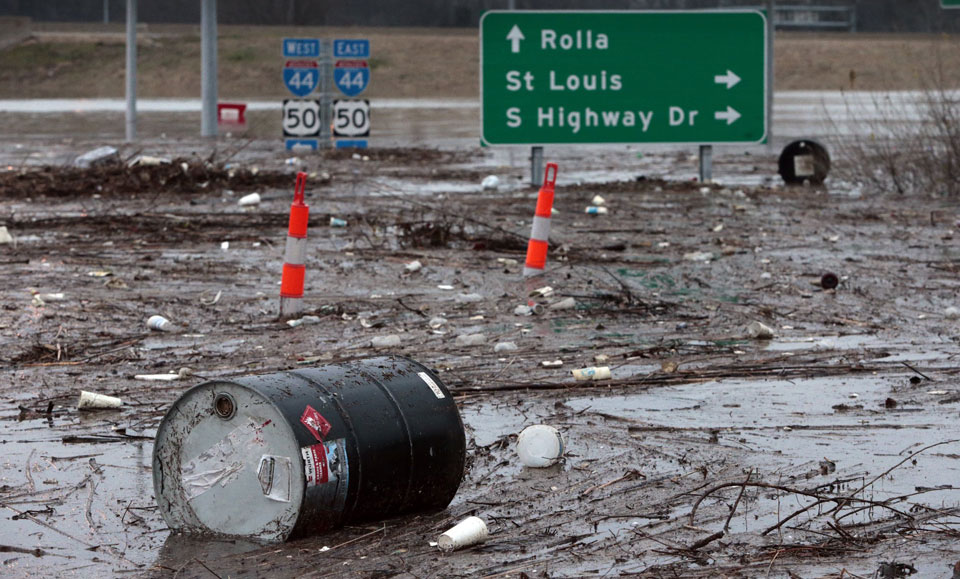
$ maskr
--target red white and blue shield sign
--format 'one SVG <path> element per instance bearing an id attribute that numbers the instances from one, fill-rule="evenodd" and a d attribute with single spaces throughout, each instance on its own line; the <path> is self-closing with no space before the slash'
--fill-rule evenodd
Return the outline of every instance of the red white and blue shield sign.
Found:
<path id="1" fill-rule="evenodd" d="M 334 74 L 334 81 L 341 92 L 347 96 L 356 96 L 360 94 L 367 88 L 370 78 L 370 70 L 366 60 L 340 60 L 335 63 Z"/>
<path id="2" fill-rule="evenodd" d="M 283 70 L 283 77 L 285 85 L 293 95 L 300 97 L 306 96 L 315 91 L 319 83 L 319 68 L 317 62 L 312 60 L 288 60 Z"/>

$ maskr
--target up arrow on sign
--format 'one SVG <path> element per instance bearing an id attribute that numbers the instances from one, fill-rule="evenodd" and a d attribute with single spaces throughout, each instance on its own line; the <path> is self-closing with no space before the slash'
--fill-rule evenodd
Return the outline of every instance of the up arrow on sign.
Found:
<path id="1" fill-rule="evenodd" d="M 726 75 L 718 75 L 714 77 L 714 82 L 717 84 L 726 84 L 727 89 L 731 89 L 741 81 L 740 77 L 738 76 L 732 71 L 728 69 Z"/>
<path id="2" fill-rule="evenodd" d="M 520 41 L 525 39 L 525 38 L 518 26 L 514 25 L 508 34 L 506 38 L 511 41 L 511 53 L 520 53 Z"/>
<path id="3" fill-rule="evenodd" d="M 726 111 L 721 111 L 715 112 L 715 120 L 725 120 L 727 125 L 731 125 L 741 117 L 741 114 L 730 106 L 728 106 Z"/>

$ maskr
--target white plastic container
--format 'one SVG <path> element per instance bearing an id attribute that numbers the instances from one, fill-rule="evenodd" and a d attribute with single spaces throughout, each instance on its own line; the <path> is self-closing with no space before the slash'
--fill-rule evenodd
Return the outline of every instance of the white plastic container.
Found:
<path id="1" fill-rule="evenodd" d="M 535 468 L 543 468 L 555 465 L 563 455 L 565 446 L 561 433 L 555 427 L 540 424 L 525 428 L 519 435 L 517 443 L 517 450 L 520 460 L 525 466 Z"/>
<path id="2" fill-rule="evenodd" d="M 104 409 L 119 408 L 122 404 L 122 400 L 119 398 L 86 391 L 81 391 L 77 406 L 80 410 L 87 409 Z"/>
<path id="3" fill-rule="evenodd" d="M 578 381 L 594 381 L 610 379 L 611 377 L 611 371 L 609 367 L 605 366 L 599 367 L 590 367 L 572 370 L 573 377 Z"/>
<path id="4" fill-rule="evenodd" d="M 162 316 L 158 315 L 154 315 L 147 319 L 147 323 L 148 327 L 153 330 L 172 332 L 175 328 L 173 324 L 169 320 Z"/>
<path id="5" fill-rule="evenodd" d="M 487 538 L 489 533 L 486 523 L 478 517 L 474 516 L 470 516 L 462 521 L 452 528 L 442 534 L 439 538 L 437 542 L 439 548 L 444 551 L 451 551 L 472 545 L 484 542 Z"/>

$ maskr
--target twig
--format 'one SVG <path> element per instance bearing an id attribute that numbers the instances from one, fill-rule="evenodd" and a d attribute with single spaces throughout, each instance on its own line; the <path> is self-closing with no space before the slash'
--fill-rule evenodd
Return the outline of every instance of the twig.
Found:
<path id="1" fill-rule="evenodd" d="M 926 375 L 921 372 L 911 365 L 905 361 L 901 361 L 901 364 L 920 376 L 929 381 L 934 381 L 933 379 Z"/>
<path id="2" fill-rule="evenodd" d="M 740 492 L 724 524 L 723 531 L 726 532 L 728 531 L 730 522 L 734 515 L 741 499 L 744 493 L 746 488 L 746 484 L 750 482 L 750 479 L 753 473 L 752 469 L 748 474 L 744 484 L 741 488 Z"/>
<path id="3" fill-rule="evenodd" d="M 211 569 L 202 561 L 198 558 L 195 557 L 194 560 L 198 563 L 205 569 L 213 575 L 218 579 L 222 579 L 221 575 L 218 574 Z"/>

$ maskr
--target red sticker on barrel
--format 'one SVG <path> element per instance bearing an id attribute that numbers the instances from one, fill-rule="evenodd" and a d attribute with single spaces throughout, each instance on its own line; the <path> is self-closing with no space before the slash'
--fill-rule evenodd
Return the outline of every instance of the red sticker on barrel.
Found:
<path id="1" fill-rule="evenodd" d="M 304 471 L 307 488 L 328 482 L 329 477 L 326 448 L 323 444 L 318 444 L 301 448 L 301 452 L 304 462 Z"/>
<path id="2" fill-rule="evenodd" d="M 329 422 L 316 410 L 312 406 L 307 405 L 301 418 L 301 422 L 313 435 L 321 443 L 332 428 Z"/>

